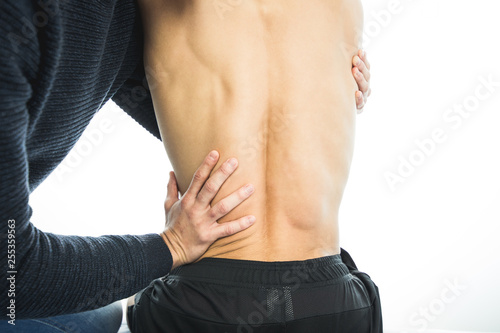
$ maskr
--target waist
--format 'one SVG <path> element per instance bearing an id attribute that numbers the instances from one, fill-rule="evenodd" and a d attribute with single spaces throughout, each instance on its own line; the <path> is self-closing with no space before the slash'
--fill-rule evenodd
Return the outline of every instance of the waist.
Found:
<path id="1" fill-rule="evenodd" d="M 260 219 L 256 213 L 257 220 L 252 227 L 237 234 L 217 240 L 209 248 L 202 258 L 220 258 L 249 261 L 276 262 L 306 260 L 339 254 L 340 252 L 338 223 L 336 218 L 331 221 L 316 220 L 315 226 L 308 218 L 307 223 L 312 224 L 306 229 L 302 228 L 305 224 L 299 225 L 286 222 L 286 218 L 269 220 L 264 218 Z"/>
<path id="2" fill-rule="evenodd" d="M 206 258 L 196 263 L 179 267 L 173 270 L 168 277 L 172 279 L 185 280 L 200 280 L 223 284 L 228 284 L 235 283 L 239 284 L 268 285 L 293 285 L 305 283 L 314 283 L 328 281 L 340 281 L 350 276 L 349 270 L 341 260 L 340 254 L 302 261 L 287 261 L 267 262 L 248 260 L 238 260 L 219 258 Z"/>

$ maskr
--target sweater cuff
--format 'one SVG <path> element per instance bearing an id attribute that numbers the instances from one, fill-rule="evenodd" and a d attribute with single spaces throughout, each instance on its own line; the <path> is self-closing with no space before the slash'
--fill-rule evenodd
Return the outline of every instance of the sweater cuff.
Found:
<path id="1" fill-rule="evenodd" d="M 173 259 L 170 251 L 168 247 L 165 243 L 162 237 L 158 234 L 147 234 L 142 236 L 141 236 L 144 246 L 144 251 L 146 270 L 150 276 L 151 281 L 160 277 L 167 275 L 171 271 L 173 263 Z"/>

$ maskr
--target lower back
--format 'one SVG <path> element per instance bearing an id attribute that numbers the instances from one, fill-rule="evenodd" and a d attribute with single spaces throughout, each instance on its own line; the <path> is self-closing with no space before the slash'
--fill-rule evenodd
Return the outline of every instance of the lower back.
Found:
<path id="1" fill-rule="evenodd" d="M 247 1 L 220 16 L 209 1 L 190 1 L 179 10 L 180 1 L 162 1 L 164 10 L 143 8 L 143 15 L 151 15 L 146 24 L 145 65 L 153 75 L 154 82 L 149 78 L 155 109 L 163 140 L 182 192 L 186 191 L 194 172 L 208 151 L 215 149 L 220 153 L 220 164 L 231 156 L 239 160 L 239 168 L 225 183 L 212 203 L 216 203 L 245 183 L 252 183 L 257 191 L 251 197 L 218 222 L 222 223 L 250 214 L 256 216 L 257 222 L 246 231 L 218 240 L 203 256 L 265 261 L 285 261 L 310 259 L 339 253 L 338 228 L 338 210 L 348 176 L 354 141 L 355 114 L 354 93 L 357 87 L 351 74 L 351 58 L 359 45 L 355 32 L 360 23 L 360 7 L 345 6 L 358 1 Z"/>

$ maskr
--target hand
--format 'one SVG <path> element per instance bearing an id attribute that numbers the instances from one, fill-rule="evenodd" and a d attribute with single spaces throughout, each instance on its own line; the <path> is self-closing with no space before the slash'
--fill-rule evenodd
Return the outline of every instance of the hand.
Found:
<path id="1" fill-rule="evenodd" d="M 362 113 L 368 98 L 371 94 L 370 81 L 371 77 L 370 70 L 370 64 L 367 59 L 366 52 L 362 50 L 359 50 L 357 55 L 353 57 L 353 64 L 352 73 L 358 85 L 358 91 L 356 91 L 355 96 L 358 114 Z"/>
<path id="2" fill-rule="evenodd" d="M 166 220 L 166 227 L 161 235 L 172 253 L 173 261 L 173 268 L 195 261 L 204 254 L 210 245 L 219 238 L 229 236 L 239 232 L 251 226 L 255 221 L 255 217 L 250 215 L 220 225 L 217 220 L 224 216 L 249 197 L 254 191 L 252 184 L 247 184 L 221 200 L 211 208 L 210 204 L 224 182 L 234 171 L 237 167 L 237 161 L 234 157 L 223 163 L 217 171 L 207 180 L 211 172 L 217 163 L 219 156 L 218 151 L 212 151 L 205 159 L 194 175 L 190 186 L 180 200 L 177 184 L 174 173 L 170 172 L 167 197 L 165 202 Z"/>

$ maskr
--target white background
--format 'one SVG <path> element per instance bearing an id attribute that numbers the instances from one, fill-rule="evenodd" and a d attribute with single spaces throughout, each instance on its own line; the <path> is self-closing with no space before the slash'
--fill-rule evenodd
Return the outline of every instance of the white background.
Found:
<path id="1" fill-rule="evenodd" d="M 500 37 L 500 1 L 492 0 L 371 0 L 363 1 L 365 10 L 365 44 L 372 66 L 372 82 L 373 94 L 365 111 L 358 119 L 356 151 L 341 213 L 341 243 L 352 255 L 360 269 L 369 273 L 380 289 L 386 330 L 452 329 L 485 332 L 500 332 L 500 248 L 499 235 L 500 211 Z M 30 202 L 34 210 L 33 221 L 41 230 L 63 234 L 93 235 L 161 232 L 164 221 L 163 201 L 165 196 L 168 172 L 172 170 L 161 143 L 132 120 L 112 103 L 108 103 L 96 116 L 82 138 L 61 166 L 32 194 Z M 433 146 L 428 142 L 435 130 L 441 131 L 441 140 Z M 490 92 L 480 80 L 489 78 L 498 84 Z M 458 118 L 455 106 L 461 106 L 469 115 Z M 387 180 L 387 174 L 401 177 L 391 186 Z M 426 149 L 419 148 L 416 141 L 427 142 Z M 403 159 L 414 166 L 401 166 Z"/>

